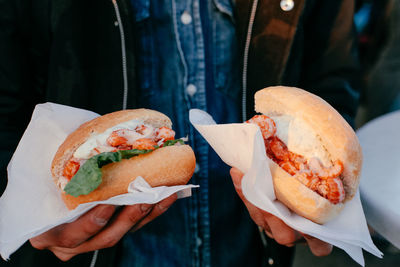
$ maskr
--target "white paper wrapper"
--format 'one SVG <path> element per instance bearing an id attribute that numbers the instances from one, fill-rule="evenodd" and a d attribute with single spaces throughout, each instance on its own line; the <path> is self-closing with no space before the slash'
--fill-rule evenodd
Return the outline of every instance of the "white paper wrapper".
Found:
<path id="1" fill-rule="evenodd" d="M 274 215 L 283 220 L 286 224 L 294 229 L 322 240 L 340 248 L 347 252 L 355 261 L 364 266 L 363 249 L 378 257 L 382 257 L 382 253 L 375 246 L 372 241 L 368 230 L 360 200 L 359 193 L 350 201 L 345 206 L 345 207 L 337 218 L 323 225 L 319 225 L 292 212 L 275 198 L 272 179 L 261 133 L 256 125 L 248 124 L 227 124 L 217 125 L 208 113 L 195 109 L 190 111 L 190 121 L 194 126 L 210 144 L 216 152 L 226 164 L 236 167 L 245 174 L 242 181 L 242 191 L 246 198 L 254 205 Z"/>
<path id="2" fill-rule="evenodd" d="M 400 110 L 380 117 L 370 122 L 357 131 L 358 136 L 364 152 L 364 162 L 362 172 L 362 177 L 360 185 L 361 197 L 363 201 L 363 205 L 368 222 L 376 231 L 400 249 L 400 158 L 398 154 L 400 150 L 399 134 L 400 130 Z"/>
<path id="3" fill-rule="evenodd" d="M 174 193 L 178 193 L 178 197 L 191 196 L 191 188 L 198 186 L 189 185 L 151 188 L 140 176 L 129 185 L 129 193 L 114 197 L 108 200 L 83 204 L 71 211 L 66 208 L 52 179 L 50 168 L 53 157 L 57 150 L 68 134 L 75 130 L 81 124 L 98 116 L 98 114 L 84 110 L 51 103 L 47 103 L 36 106 L 31 120 L 8 166 L 8 185 L 0 200 L 0 253 L 3 259 L 8 259 L 10 255 L 29 239 L 61 224 L 73 221 L 98 204 L 128 205 L 142 203 L 156 203 Z"/>

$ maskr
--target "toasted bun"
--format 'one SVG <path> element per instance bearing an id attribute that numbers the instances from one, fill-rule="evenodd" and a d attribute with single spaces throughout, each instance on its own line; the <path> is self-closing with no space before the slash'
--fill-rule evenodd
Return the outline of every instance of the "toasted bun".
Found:
<path id="1" fill-rule="evenodd" d="M 350 126 L 337 111 L 321 98 L 301 89 L 290 87 L 277 86 L 263 89 L 255 93 L 255 110 L 274 119 L 277 127 L 277 136 L 287 145 L 289 150 L 306 158 L 318 157 L 325 166 L 330 166 L 334 161 L 339 160 L 343 163 L 344 167 L 342 178 L 346 196 L 343 203 L 353 198 L 358 188 L 362 161 L 362 152 L 357 136 Z M 343 204 L 333 204 L 298 181 L 270 160 L 270 165 L 274 183 L 275 192 L 278 199 L 296 213 L 317 223 L 324 223 L 335 217 L 343 207 Z"/>
<path id="2" fill-rule="evenodd" d="M 106 165 L 102 168 L 103 177 L 102 182 L 98 188 L 89 194 L 76 197 L 62 193 L 62 197 L 67 207 L 71 210 L 82 203 L 107 199 L 113 196 L 126 193 L 129 183 L 134 180 L 137 176 L 141 176 L 152 186 L 166 185 L 167 186 L 185 184 L 189 181 L 194 171 L 195 165 L 195 158 L 194 153 L 189 145 L 177 145 L 173 146 L 163 147 L 149 153 L 133 157 L 129 159 L 124 159 L 119 162 Z M 59 148 L 54 157 L 52 164 L 51 170 L 55 184 L 59 184 L 58 180 L 62 175 L 64 167 L 73 155 L 76 149 L 86 141 L 90 136 L 99 134 L 116 125 L 134 119 L 141 119 L 145 123 L 157 128 L 165 126 L 171 128 L 172 123 L 168 117 L 161 113 L 156 111 L 145 109 L 137 109 L 135 110 L 126 110 L 110 113 L 96 118 L 81 125 L 77 130 L 70 134 Z"/>
<path id="3" fill-rule="evenodd" d="M 195 168 L 195 156 L 189 145 L 181 145 L 179 146 L 170 146 L 158 149 L 148 154 L 141 155 L 129 159 L 125 159 L 120 162 L 106 165 L 102 168 L 103 180 L 99 187 L 88 195 L 83 195 L 74 197 L 63 192 L 62 197 L 66 205 L 69 209 L 73 209 L 80 204 L 83 203 L 107 199 L 114 196 L 127 193 L 128 184 L 138 176 L 142 176 L 152 187 L 159 186 L 169 186 L 186 184 L 192 176 Z"/>

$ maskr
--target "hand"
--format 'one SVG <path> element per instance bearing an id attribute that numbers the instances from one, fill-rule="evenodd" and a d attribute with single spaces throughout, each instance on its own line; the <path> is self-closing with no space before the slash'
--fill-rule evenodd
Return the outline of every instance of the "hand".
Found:
<path id="1" fill-rule="evenodd" d="M 330 254 L 332 250 L 332 245 L 310 236 L 304 234 L 293 229 L 288 226 L 281 220 L 275 216 L 258 208 L 250 203 L 244 196 L 241 189 L 241 183 L 243 175 L 238 169 L 232 168 L 230 172 L 235 188 L 240 198 L 241 198 L 249 212 L 252 219 L 259 227 L 263 229 L 267 236 L 276 241 L 278 243 L 290 247 L 305 240 L 313 254 L 317 256 L 326 256 Z"/>
<path id="2" fill-rule="evenodd" d="M 48 249 L 54 253 L 60 260 L 66 261 L 79 254 L 113 246 L 129 231 L 136 231 L 163 213 L 174 203 L 177 198 L 176 193 L 156 204 L 139 204 L 123 207 L 120 212 L 115 213 L 115 206 L 109 205 L 101 205 L 97 206 L 73 222 L 60 225 L 40 235 L 30 239 L 32 246 L 38 249 Z"/>

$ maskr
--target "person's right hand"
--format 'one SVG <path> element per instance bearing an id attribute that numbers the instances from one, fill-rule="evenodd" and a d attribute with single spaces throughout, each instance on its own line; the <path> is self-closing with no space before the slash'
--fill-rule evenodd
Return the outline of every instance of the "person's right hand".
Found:
<path id="1" fill-rule="evenodd" d="M 38 249 L 48 249 L 54 253 L 57 257 L 63 261 L 67 261 L 76 255 L 83 253 L 113 246 L 130 230 L 135 231 L 137 230 L 163 213 L 174 203 L 177 198 L 176 193 L 156 204 L 139 204 L 123 207 L 119 212 L 115 214 L 115 206 L 109 205 L 101 205 L 97 206 L 73 222 L 60 225 L 40 235 L 29 240 L 32 246 Z"/>

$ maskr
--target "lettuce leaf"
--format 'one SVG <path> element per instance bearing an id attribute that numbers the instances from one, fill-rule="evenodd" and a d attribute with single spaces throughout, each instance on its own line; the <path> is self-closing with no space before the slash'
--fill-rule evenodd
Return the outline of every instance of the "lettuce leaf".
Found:
<path id="1" fill-rule="evenodd" d="M 174 140 L 168 140 L 164 142 L 163 147 L 175 145 L 176 143 L 180 143 L 182 146 L 184 143 L 184 141 L 180 139 L 176 139 Z"/>
<path id="2" fill-rule="evenodd" d="M 86 195 L 90 193 L 94 190 L 101 184 L 102 180 L 102 173 L 101 169 L 104 165 L 112 163 L 121 161 L 123 159 L 128 159 L 135 156 L 148 153 L 159 147 L 156 147 L 152 150 L 140 150 L 136 149 L 128 150 L 122 150 L 114 152 L 106 152 L 96 155 L 89 159 L 80 167 L 78 171 L 66 186 L 65 185 L 64 191 L 68 194 L 77 197 L 81 195 Z M 184 141 L 179 139 L 174 140 L 169 140 L 164 143 L 163 146 L 171 146 L 177 143 L 184 144 Z"/>
<path id="3" fill-rule="evenodd" d="M 96 155 L 89 159 L 80 167 L 78 171 L 66 186 L 65 185 L 64 191 L 69 194 L 75 197 L 88 194 L 97 188 L 101 184 L 102 180 L 102 173 L 100 168 L 107 164 L 120 161 L 123 159 L 128 159 L 134 156 L 147 153 L 153 150 L 142 150 L 134 149 L 132 150 L 122 150 L 114 152 L 106 152 Z"/>

